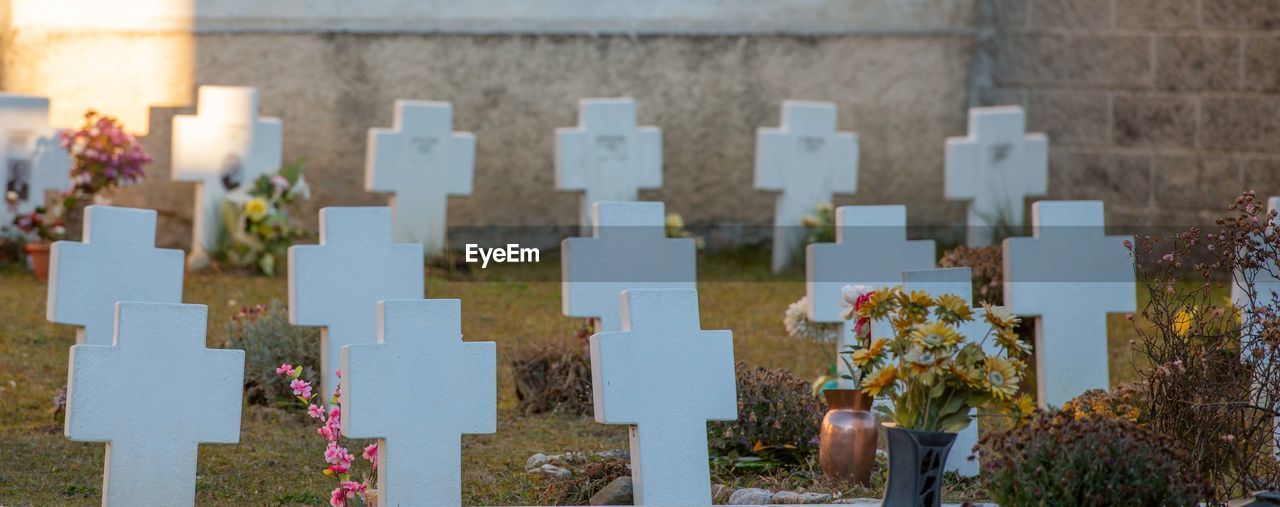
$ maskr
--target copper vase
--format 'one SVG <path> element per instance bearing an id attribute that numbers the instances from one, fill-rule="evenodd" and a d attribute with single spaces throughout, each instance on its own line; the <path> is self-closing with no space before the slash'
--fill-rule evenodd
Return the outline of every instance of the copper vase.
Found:
<path id="1" fill-rule="evenodd" d="M 877 446 L 878 428 L 874 415 L 870 412 L 872 398 L 858 390 L 846 389 L 829 389 L 824 392 L 828 405 L 828 410 L 823 418 L 820 433 L 819 461 L 828 478 L 847 483 L 869 486 Z"/>

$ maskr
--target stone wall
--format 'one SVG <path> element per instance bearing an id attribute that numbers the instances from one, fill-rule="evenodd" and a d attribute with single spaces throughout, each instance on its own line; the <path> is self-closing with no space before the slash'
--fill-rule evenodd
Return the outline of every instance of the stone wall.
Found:
<path id="1" fill-rule="evenodd" d="M 1269 0 L 993 0 L 982 24 L 995 28 L 984 42 L 994 54 L 990 84 L 974 91 L 979 103 L 1018 103 L 1027 107 L 1029 127 L 1050 135 L 1050 198 L 1106 200 L 1110 224 L 1176 226 L 1211 223 L 1242 189 L 1252 189 L 1266 196 L 1280 192 L 1280 2 Z"/>

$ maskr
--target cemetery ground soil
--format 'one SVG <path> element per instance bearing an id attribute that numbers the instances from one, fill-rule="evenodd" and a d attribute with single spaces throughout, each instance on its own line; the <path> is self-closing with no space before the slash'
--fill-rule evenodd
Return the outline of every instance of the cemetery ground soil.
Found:
<path id="1" fill-rule="evenodd" d="M 560 315 L 559 260 L 550 258 L 537 265 L 511 266 L 472 276 L 449 275 L 435 269 L 428 277 L 427 295 L 434 298 L 460 298 L 463 302 L 463 332 L 468 341 L 494 340 L 500 345 L 498 433 L 463 437 L 463 492 L 465 505 L 535 505 L 548 483 L 523 473 L 525 459 L 536 452 L 593 451 L 627 447 L 625 427 L 599 425 L 589 418 L 553 415 L 523 416 L 517 411 L 511 372 L 503 352 L 526 341 L 573 340 L 579 321 Z M 104 445 L 69 441 L 62 435 L 62 421 L 50 412 L 52 395 L 65 382 L 69 346 L 74 342 L 74 328 L 45 321 L 46 288 L 25 271 L 0 270 L 0 464 L 0 505 L 97 505 L 100 497 Z M 323 443 L 305 412 L 292 408 L 247 406 L 243 414 L 240 445 L 201 445 L 199 452 L 197 499 L 198 505 L 323 505 L 334 482 L 323 474 Z M 769 275 L 767 255 L 737 253 L 699 259 L 701 317 L 703 329 L 733 329 L 736 359 L 750 364 L 787 368 L 803 379 L 814 379 L 830 366 L 831 346 L 797 341 L 786 336 L 780 320 L 786 306 L 805 294 L 800 270 L 776 278 Z M 241 306 L 286 299 L 286 279 L 217 271 L 187 274 L 183 301 L 209 305 L 208 345 L 220 346 L 226 338 L 226 322 Z M 1130 323 L 1117 314 L 1110 321 L 1112 384 L 1132 378 L 1129 349 Z M 716 477 L 732 486 L 788 486 L 788 477 L 776 475 L 753 480 Z M 948 493 L 949 500 L 960 500 L 975 494 L 971 491 Z M 173 379 L 173 396 L 182 396 L 182 379 Z M 872 496 L 880 492 L 846 490 L 845 495 Z"/>

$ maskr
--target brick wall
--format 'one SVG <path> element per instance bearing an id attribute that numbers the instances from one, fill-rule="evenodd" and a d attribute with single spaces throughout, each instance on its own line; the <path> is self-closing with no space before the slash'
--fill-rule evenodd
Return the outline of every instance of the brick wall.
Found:
<path id="1" fill-rule="evenodd" d="M 1028 110 L 1028 128 L 1050 135 L 1050 199 L 1105 199 L 1110 224 L 1126 226 L 1157 225 L 1180 226 L 1209 223 L 1242 189 L 1253 189 L 1263 195 L 1280 195 L 1280 0 L 991 0 L 986 5 L 987 44 L 992 56 L 988 71 L 993 78 L 973 92 L 976 103 L 1021 104 Z"/>

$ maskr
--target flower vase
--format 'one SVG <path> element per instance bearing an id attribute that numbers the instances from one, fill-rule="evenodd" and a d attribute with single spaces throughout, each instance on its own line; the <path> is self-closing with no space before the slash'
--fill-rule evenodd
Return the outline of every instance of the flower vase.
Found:
<path id="1" fill-rule="evenodd" d="M 50 248 L 50 244 L 42 242 L 25 244 L 24 249 L 31 262 L 32 269 L 36 279 L 42 283 L 47 282 L 49 266 Z"/>
<path id="2" fill-rule="evenodd" d="M 947 458 L 956 438 L 956 433 L 922 431 L 897 427 L 891 423 L 886 422 L 889 458 L 889 471 L 885 497 L 882 506 L 887 507 L 940 507 L 943 475 Z"/>
<path id="3" fill-rule="evenodd" d="M 822 420 L 820 432 L 819 461 L 827 477 L 838 482 L 868 486 L 875 461 L 878 435 L 878 429 L 874 415 L 870 411 L 873 398 L 856 389 L 829 389 L 823 391 L 829 408 Z"/>

